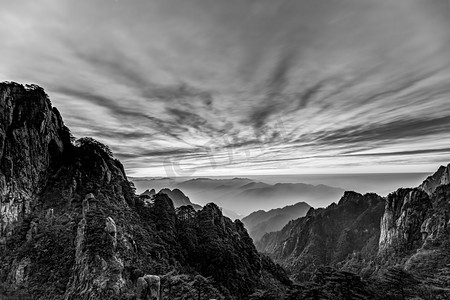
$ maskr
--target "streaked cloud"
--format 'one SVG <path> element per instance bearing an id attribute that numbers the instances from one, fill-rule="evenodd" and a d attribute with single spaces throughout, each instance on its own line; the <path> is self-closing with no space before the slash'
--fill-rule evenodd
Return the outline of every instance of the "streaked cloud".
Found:
<path id="1" fill-rule="evenodd" d="M 1 20 L 0 79 L 39 84 L 45 88 L 76 136 L 92 136 L 110 145 L 131 175 L 148 176 L 195 174 L 201 175 L 295 173 L 433 171 L 437 165 L 450 162 L 450 87 L 448 83 L 450 79 L 450 4 L 445 0 L 358 0 L 328 1 L 290 0 L 235 0 L 71 1 L 65 0 L 2 1 Z"/>

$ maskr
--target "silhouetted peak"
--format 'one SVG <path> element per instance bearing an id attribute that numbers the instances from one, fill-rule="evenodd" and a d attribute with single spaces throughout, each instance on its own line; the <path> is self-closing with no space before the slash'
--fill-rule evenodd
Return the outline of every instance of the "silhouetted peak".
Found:
<path id="1" fill-rule="evenodd" d="M 351 204 L 357 204 L 363 199 L 363 195 L 359 193 L 352 191 L 346 191 L 340 200 L 339 199 L 338 205 L 341 206 Z"/>

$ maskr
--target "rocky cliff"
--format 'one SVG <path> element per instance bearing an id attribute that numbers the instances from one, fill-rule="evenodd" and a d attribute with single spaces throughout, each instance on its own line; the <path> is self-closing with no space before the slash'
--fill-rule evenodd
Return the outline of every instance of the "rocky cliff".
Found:
<path id="1" fill-rule="evenodd" d="M 108 147 L 90 138 L 79 139 L 72 143 L 70 134 L 56 109 L 52 107 L 42 88 L 3 82 L 0 86 L 0 209 L 1 231 L 0 271 L 0 295 L 21 296 L 32 295 L 34 299 L 146 299 L 153 297 L 164 299 L 177 299 L 183 295 L 202 296 L 219 299 L 246 299 L 253 291 L 269 282 L 282 287 L 290 283 L 285 274 L 270 261 L 258 254 L 241 222 L 233 222 L 223 216 L 217 206 L 210 204 L 197 212 L 190 207 L 182 207 L 176 210 L 170 197 L 162 193 L 144 200 L 135 194 L 120 162 L 114 159 Z"/>
<path id="2" fill-rule="evenodd" d="M 383 214 L 384 199 L 374 194 L 363 195 L 353 192 L 346 192 L 337 205 L 335 203 L 324 209 L 310 209 L 306 216 L 290 222 L 281 231 L 264 235 L 260 242 L 256 244 L 259 251 L 270 254 L 280 264 L 299 276 L 305 278 L 311 277 L 319 265 L 335 265 L 356 252 L 363 252 L 369 261 L 378 251 L 379 227 L 380 221 Z"/>
<path id="3" fill-rule="evenodd" d="M 11 235 L 16 225 L 26 217 L 37 203 L 36 198 L 42 191 L 49 179 L 52 163 L 57 163 L 60 155 L 70 142 L 69 132 L 65 126 L 57 109 L 52 107 L 49 98 L 42 89 L 34 85 L 24 86 L 16 84 L 0 84 L 0 203 L 1 207 L 0 230 L 0 239 L 4 241 L 5 237 Z"/>
<path id="4" fill-rule="evenodd" d="M 381 265 L 386 266 L 394 264 L 400 264 L 407 270 L 418 276 L 431 285 L 437 285 L 441 288 L 450 288 L 449 284 L 440 282 L 450 271 L 450 229 L 450 200 L 449 167 L 441 166 L 436 173 L 426 179 L 417 189 L 400 189 L 387 197 L 385 212 L 381 224 L 380 244 L 378 257 Z"/>
<path id="5" fill-rule="evenodd" d="M 400 189 L 393 193 L 389 194 L 386 200 L 385 212 L 381 221 L 381 228 L 379 246 L 379 252 L 381 256 L 387 255 L 391 252 L 398 256 L 397 252 L 407 251 L 418 247 L 422 242 L 422 237 L 421 226 L 429 214 L 432 208 L 432 204 L 428 195 L 420 189 Z"/>
<path id="6" fill-rule="evenodd" d="M 323 271 L 322 266 L 331 266 L 345 273 L 338 276 L 351 276 L 345 272 L 351 271 L 368 279 L 368 287 L 363 289 L 370 294 L 367 299 L 383 299 L 401 297 L 425 296 L 431 299 L 448 299 L 450 292 L 449 276 L 450 272 L 450 200 L 449 167 L 441 166 L 436 173 L 429 177 L 417 188 L 401 188 L 384 198 L 372 194 L 362 195 L 352 192 L 346 192 L 339 202 L 324 209 L 310 210 L 306 216 L 290 222 L 281 231 L 265 235 L 257 245 L 258 250 L 268 253 L 278 262 L 294 273 L 296 280 L 313 282 L 323 289 L 324 285 L 335 285 L 337 279 L 334 274 L 326 281 L 317 281 L 318 275 Z"/>
<path id="7" fill-rule="evenodd" d="M 450 184 L 450 163 L 449 165 L 440 167 L 437 172 L 430 176 L 421 184 L 419 188 L 426 192 L 430 197 L 439 186 L 444 185 Z"/>

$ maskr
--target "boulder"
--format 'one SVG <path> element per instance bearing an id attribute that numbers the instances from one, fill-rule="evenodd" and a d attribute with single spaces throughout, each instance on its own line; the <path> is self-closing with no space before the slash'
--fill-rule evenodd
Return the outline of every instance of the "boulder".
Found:
<path id="1" fill-rule="evenodd" d="M 137 281 L 136 294 L 136 299 L 139 300 L 160 300 L 160 277 L 156 275 L 146 275 L 142 277 L 139 277 Z"/>
<path id="2" fill-rule="evenodd" d="M 106 218 L 105 232 L 109 234 L 113 240 L 113 247 L 115 251 L 117 244 L 117 230 L 115 222 L 111 217 L 107 217 L 109 218 Z"/>

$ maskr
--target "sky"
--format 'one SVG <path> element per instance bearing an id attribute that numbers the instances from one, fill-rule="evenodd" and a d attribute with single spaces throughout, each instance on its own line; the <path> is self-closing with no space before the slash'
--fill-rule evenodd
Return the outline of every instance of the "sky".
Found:
<path id="1" fill-rule="evenodd" d="M 38 84 L 44 88 L 76 137 L 90 136 L 110 146 L 131 176 L 203 176 L 328 173 L 429 172 L 450 161 L 450 2 L 446 0 L 118 0 L 68 0 L 14 1 L 0 0 L 0 81 Z"/>

